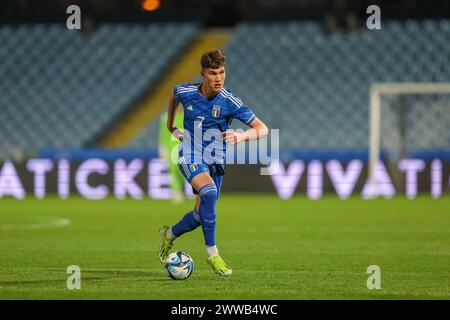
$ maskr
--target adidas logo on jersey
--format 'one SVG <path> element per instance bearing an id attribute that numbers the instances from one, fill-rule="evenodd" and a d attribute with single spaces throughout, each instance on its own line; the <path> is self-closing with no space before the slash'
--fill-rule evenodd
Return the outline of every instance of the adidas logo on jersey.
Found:
<path id="1" fill-rule="evenodd" d="M 190 111 L 193 111 L 193 108 L 190 104 L 186 109 Z"/>

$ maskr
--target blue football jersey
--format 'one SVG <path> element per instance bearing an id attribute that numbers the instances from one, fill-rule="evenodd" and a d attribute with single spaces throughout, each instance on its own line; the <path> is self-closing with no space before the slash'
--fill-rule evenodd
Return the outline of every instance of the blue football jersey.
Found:
<path id="1" fill-rule="evenodd" d="M 180 152 L 184 157 L 185 161 L 192 163 L 204 163 L 208 164 L 217 163 L 223 164 L 225 158 L 226 144 L 222 137 L 222 133 L 228 129 L 233 119 L 238 119 L 248 125 L 256 118 L 255 114 L 245 105 L 240 98 L 234 95 L 228 89 L 223 88 L 219 94 L 209 99 L 200 94 L 199 89 L 200 83 L 192 84 L 188 83 L 175 86 L 173 93 L 175 99 L 183 105 L 184 111 L 184 126 L 185 134 L 183 142 L 180 146 Z"/>

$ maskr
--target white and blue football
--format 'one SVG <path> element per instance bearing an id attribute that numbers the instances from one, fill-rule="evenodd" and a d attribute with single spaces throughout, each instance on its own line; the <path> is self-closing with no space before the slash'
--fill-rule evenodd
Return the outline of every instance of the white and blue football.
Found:
<path id="1" fill-rule="evenodd" d="M 194 263 L 192 258 L 188 254 L 184 252 L 178 251 L 179 252 L 174 252 L 169 255 L 165 262 L 165 268 L 167 273 L 171 279 L 178 280 L 183 280 L 188 278 L 192 274 L 194 267 Z"/>

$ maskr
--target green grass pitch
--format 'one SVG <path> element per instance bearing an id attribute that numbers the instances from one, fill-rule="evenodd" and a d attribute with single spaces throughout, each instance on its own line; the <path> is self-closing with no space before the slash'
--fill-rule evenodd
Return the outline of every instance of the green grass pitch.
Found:
<path id="1" fill-rule="evenodd" d="M 343 201 L 330 196 L 314 202 L 300 196 L 283 202 L 274 195 L 223 195 L 218 202 L 218 244 L 222 257 L 234 268 L 234 274 L 228 278 L 216 276 L 206 263 L 203 237 L 200 229 L 187 234 L 176 241 L 174 249 L 188 252 L 196 262 L 192 277 L 184 281 L 173 281 L 166 274 L 156 254 L 159 239 L 157 231 L 160 225 L 174 223 L 192 207 L 192 200 L 179 206 L 167 201 L 145 200 L 114 200 L 90 201 L 79 198 L 63 200 L 52 197 L 41 200 L 29 198 L 23 201 L 0 199 L 0 299 L 450 299 L 450 198 L 446 196 L 435 200 L 426 195 L 413 200 L 397 198 L 391 200 L 379 199 L 367 201 L 357 198 Z M 68 290 L 66 268 L 71 265 L 78 265 L 81 269 L 81 290 Z M 381 270 L 381 290 L 368 290 L 367 285 L 369 265 L 378 265 Z"/>

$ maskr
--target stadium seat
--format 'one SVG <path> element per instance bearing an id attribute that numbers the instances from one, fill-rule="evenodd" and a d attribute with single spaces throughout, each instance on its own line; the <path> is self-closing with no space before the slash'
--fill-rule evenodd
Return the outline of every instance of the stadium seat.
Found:
<path id="1" fill-rule="evenodd" d="M 176 55 L 179 50 L 197 33 L 198 27 L 195 23 L 165 23 L 144 25 L 122 24 L 104 24 L 91 34 L 87 35 L 77 31 L 69 31 L 62 25 L 43 24 L 10 26 L 6 25 L 0 27 L 0 84 L 2 88 L 0 126 L 0 148 L 12 146 L 35 151 L 45 147 L 62 147 L 83 146 L 98 134 L 138 97 L 151 87 L 163 69 Z"/>

